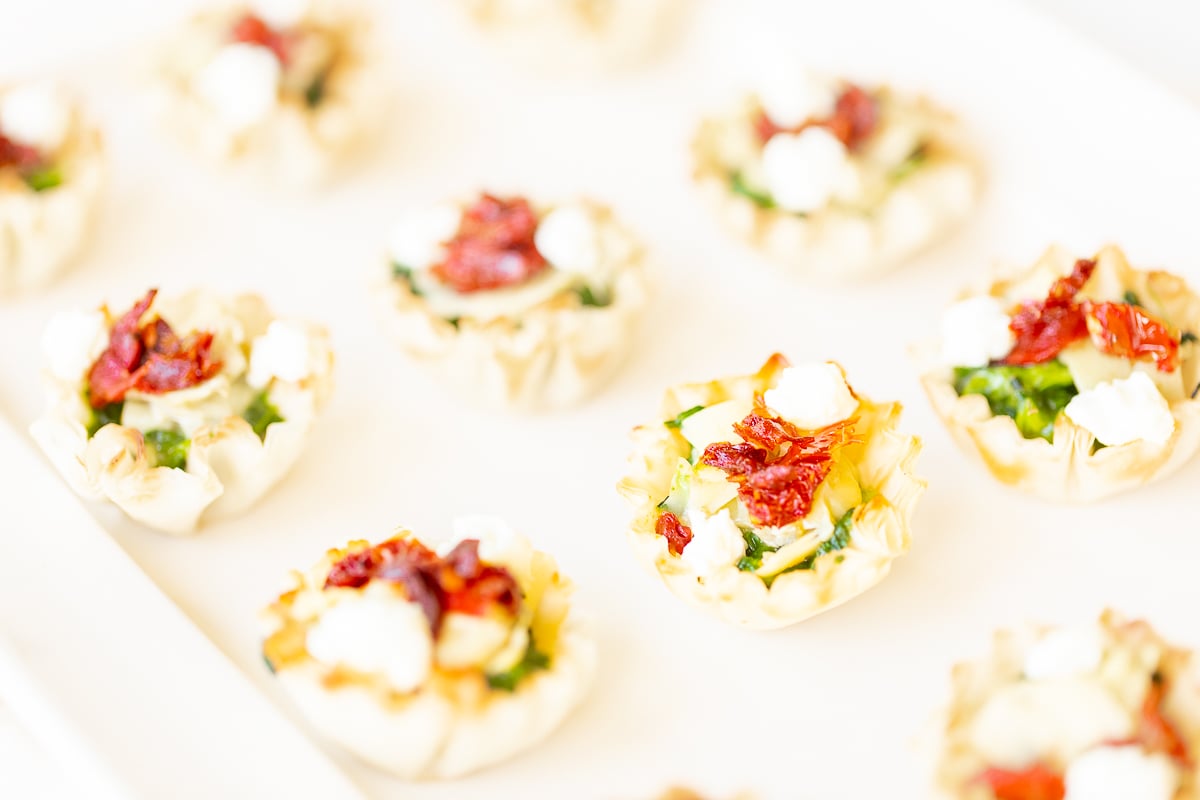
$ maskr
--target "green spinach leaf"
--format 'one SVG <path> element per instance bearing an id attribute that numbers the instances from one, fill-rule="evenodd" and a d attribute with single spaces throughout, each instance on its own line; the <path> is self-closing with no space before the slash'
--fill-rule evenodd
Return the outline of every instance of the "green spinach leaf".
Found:
<path id="1" fill-rule="evenodd" d="M 537 649 L 531 636 L 528 646 L 521 660 L 506 672 L 490 674 L 486 676 L 489 688 L 510 692 L 515 691 L 518 684 L 532 673 L 549 668 L 550 664 L 550 657 Z"/>
<path id="2" fill-rule="evenodd" d="M 277 422 L 283 422 L 284 419 L 278 409 L 270 401 L 265 390 L 259 393 L 242 413 L 242 417 L 249 423 L 260 440 L 264 439 L 268 427 Z"/>
<path id="3" fill-rule="evenodd" d="M 684 421 L 688 418 L 697 413 L 706 407 L 702 405 L 697 405 L 685 410 L 681 412 L 674 418 L 663 423 L 666 427 L 674 429 L 679 429 Z"/>
<path id="4" fill-rule="evenodd" d="M 732 191 L 749 199 L 758 206 L 765 209 L 775 208 L 776 204 L 771 196 L 763 190 L 749 185 L 745 180 L 742 174 L 738 172 L 733 174 L 730 179 L 730 186 Z"/>
<path id="5" fill-rule="evenodd" d="M 754 571 L 761 567 L 764 556 L 769 553 L 778 551 L 778 547 L 768 545 L 756 534 L 751 530 L 743 528 L 742 534 L 746 544 L 745 554 L 736 564 L 738 569 L 744 571 Z"/>
<path id="6" fill-rule="evenodd" d="M 123 408 L 123 401 L 110 404 L 91 411 L 91 417 L 87 426 L 87 434 L 89 439 L 93 437 L 99 429 L 108 424 L 120 424 Z"/>
<path id="7" fill-rule="evenodd" d="M 419 297 L 423 296 L 423 292 L 417 287 L 413 278 L 413 271 L 410 267 L 396 262 L 392 262 L 392 274 L 395 279 L 403 280 L 407 285 L 411 294 L 415 297 Z"/>
<path id="8" fill-rule="evenodd" d="M 156 466 L 177 469 L 185 469 L 191 441 L 181 433 L 163 429 L 156 429 L 144 433 L 143 438 Z"/>
<path id="9" fill-rule="evenodd" d="M 1055 420 L 1071 399 L 1078 393 L 1067 367 L 1061 361 L 1055 360 L 1043 364 L 1029 365 L 1005 365 L 974 368 L 956 368 L 954 372 L 954 387 L 959 395 L 977 394 L 985 397 L 993 414 L 1012 417 L 1025 438 L 1043 438 L 1052 443 Z"/>

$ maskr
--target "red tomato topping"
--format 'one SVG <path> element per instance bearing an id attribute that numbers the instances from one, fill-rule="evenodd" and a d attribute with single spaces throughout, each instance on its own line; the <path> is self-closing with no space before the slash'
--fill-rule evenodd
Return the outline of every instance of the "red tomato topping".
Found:
<path id="1" fill-rule="evenodd" d="M 339 587 L 359 588 L 376 578 L 401 585 L 409 599 L 421 606 L 435 635 L 439 632 L 443 614 L 453 612 L 479 616 L 498 606 L 513 615 L 519 608 L 521 600 L 520 587 L 507 568 L 481 563 L 478 554 L 478 540 L 462 540 L 443 558 L 414 539 L 392 539 L 366 549 L 349 554 L 332 566 L 324 588 Z"/>
<path id="2" fill-rule="evenodd" d="M 1042 363 L 1053 359 L 1066 347 L 1088 335 L 1087 321 L 1082 305 L 1075 301 L 1075 297 L 1094 271 L 1097 262 L 1089 259 L 1081 259 L 1076 261 L 1071 275 L 1057 279 L 1045 300 L 1024 303 L 1013 317 L 1009 327 L 1016 337 L 1016 343 L 1003 363 L 1022 365 Z"/>
<path id="3" fill-rule="evenodd" d="M 673 512 L 665 511 L 657 518 L 655 531 L 657 535 L 667 538 L 669 552 L 677 556 L 681 554 L 693 538 L 693 534 L 690 528 L 685 524 Z"/>
<path id="4" fill-rule="evenodd" d="M 805 517 L 809 513 L 817 489 L 832 468 L 832 454 L 835 449 L 858 440 L 853 435 L 854 419 L 842 421 L 808 435 L 782 418 L 769 416 L 769 411 L 760 405 L 733 429 L 745 441 L 737 444 L 725 443 L 709 444 L 701 458 L 701 463 L 723 470 L 731 481 L 739 485 L 738 495 L 746 505 L 751 519 L 758 525 L 783 526 Z"/>
<path id="5" fill-rule="evenodd" d="M 250 44 L 261 46 L 271 50 L 282 64 L 288 64 L 288 44 L 287 37 L 273 29 L 260 18 L 251 13 L 247 13 L 236 22 L 230 32 L 230 39 L 234 42 Z"/>
<path id="6" fill-rule="evenodd" d="M 1066 792 L 1064 780 L 1058 773 L 1041 764 L 1036 764 L 1024 770 L 1013 771 L 990 767 L 978 775 L 973 782 L 986 784 L 990 787 L 997 800 L 1064 800 Z"/>
<path id="7" fill-rule="evenodd" d="M 42 165 L 43 160 L 41 154 L 36 148 L 21 144 L 4 136 L 0 132 L 0 168 L 13 167 L 20 171 L 27 171 L 36 169 Z"/>
<path id="8" fill-rule="evenodd" d="M 1179 366 L 1179 340 L 1170 330 L 1167 324 L 1146 313 L 1144 309 L 1128 303 L 1101 302 L 1087 304 L 1087 316 L 1096 323 L 1089 326 L 1092 341 L 1101 352 L 1134 360 L 1149 360 L 1155 363 L 1159 371 L 1170 372 Z"/>
<path id="9" fill-rule="evenodd" d="M 465 211 L 456 234 L 446 245 L 447 253 L 446 259 L 432 268 L 433 275 L 460 293 L 506 287 L 522 283 L 533 277 L 547 267 L 546 259 L 537 251 L 534 241 L 538 220 L 528 202 L 522 198 L 502 199 L 485 193 L 477 202 Z"/>
<path id="10" fill-rule="evenodd" d="M 783 128 L 769 118 L 765 111 L 760 111 L 754 121 L 755 129 L 760 139 L 764 143 L 777 134 L 783 132 L 796 134 L 809 127 L 825 126 L 850 150 L 856 149 L 869 137 L 876 127 L 878 114 L 876 102 L 868 92 L 852 84 L 847 84 L 837 99 L 832 115 L 825 118 L 812 118 L 793 128 Z"/>
<path id="11" fill-rule="evenodd" d="M 1164 715 L 1162 707 L 1167 688 L 1165 680 L 1156 672 L 1143 703 L 1142 713 L 1135 739 L 1149 752 L 1162 752 L 1181 763 L 1190 766 L 1190 756 L 1186 740 L 1177 729 Z"/>
<path id="12" fill-rule="evenodd" d="M 150 290 L 138 303 L 117 321 L 110 331 L 109 345 L 89 370 L 88 379 L 89 402 L 95 409 L 123 400 L 128 391 L 135 390 L 151 394 L 160 394 L 192 387 L 212 378 L 221 369 L 221 362 L 211 359 L 212 333 L 195 332 L 183 339 L 178 338 L 167 322 L 158 317 L 139 327 L 140 320 L 155 298 L 157 290 Z"/>

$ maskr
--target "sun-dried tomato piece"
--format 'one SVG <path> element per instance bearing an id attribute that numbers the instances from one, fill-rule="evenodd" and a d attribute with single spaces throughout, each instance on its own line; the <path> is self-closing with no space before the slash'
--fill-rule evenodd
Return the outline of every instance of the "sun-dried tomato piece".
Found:
<path id="1" fill-rule="evenodd" d="M 1016 338 L 1016 344 L 1002 362 L 1007 364 L 1022 365 L 1042 363 L 1054 359 L 1065 347 L 1088 336 L 1088 328 L 1083 306 L 1075 300 L 1077 294 L 1090 277 L 1097 264 L 1093 259 L 1078 259 L 1071 274 L 1055 281 L 1046 299 L 1024 303 L 1011 320 L 1010 327 Z"/>
<path id="2" fill-rule="evenodd" d="M 235 22 L 230 32 L 230 38 L 233 42 L 257 45 L 271 50 L 281 63 L 287 65 L 289 57 L 289 45 L 288 38 L 283 34 L 275 30 L 259 17 L 251 13 L 247 13 Z"/>
<path id="3" fill-rule="evenodd" d="M 694 536 L 691 529 L 685 524 L 673 512 L 663 511 L 657 519 L 655 529 L 656 534 L 667 539 L 669 552 L 675 555 L 681 555 Z"/>
<path id="4" fill-rule="evenodd" d="M 37 148 L 21 144 L 0 134 L 0 168 L 13 167 L 22 172 L 27 172 L 38 169 L 44 162 L 43 156 Z"/>
<path id="5" fill-rule="evenodd" d="M 222 365 L 211 356 L 213 334 L 205 332 L 194 333 L 180 340 L 166 321 L 158 317 L 143 326 L 138 325 L 154 299 L 158 290 L 151 290 L 115 323 L 110 332 L 109 345 L 88 371 L 88 400 L 94 409 L 122 401 L 128 391 L 135 390 L 151 394 L 160 394 L 193 387 L 217 375 Z"/>
<path id="6" fill-rule="evenodd" d="M 481 562 L 478 553 L 479 540 L 462 540 L 444 558 L 414 539 L 392 539 L 365 549 L 348 554 L 332 566 L 325 582 L 325 588 L 339 587 L 360 588 L 376 578 L 401 585 L 409 599 L 421 606 L 435 635 L 439 632 L 443 614 L 454 612 L 479 616 L 497 607 L 513 615 L 520 608 L 521 596 L 519 584 L 506 568 Z"/>
<path id="7" fill-rule="evenodd" d="M 986 769 L 975 778 L 972 782 L 988 785 L 997 800 L 1064 800 L 1066 793 L 1065 782 L 1061 775 L 1043 764 L 1036 764 L 1023 770 L 1008 770 L 997 768 Z"/>
<path id="8" fill-rule="evenodd" d="M 1166 680 L 1159 674 L 1155 672 L 1143 703 L 1141 716 L 1135 736 L 1135 741 L 1141 744 L 1146 751 L 1164 753 L 1184 765 L 1190 766 L 1191 762 L 1187 741 L 1164 715 L 1163 706 L 1167 690 Z"/>
<path id="9" fill-rule="evenodd" d="M 538 274 L 549 265 L 537 249 L 533 240 L 539 220 L 527 200 L 520 198 L 502 199 L 485 193 L 477 202 L 465 211 L 456 234 L 446 245 L 446 259 L 432 268 L 432 273 L 441 281 L 461 293 L 500 288 L 523 283 Z"/>
<path id="10" fill-rule="evenodd" d="M 1134 360 L 1148 360 L 1154 363 L 1159 371 L 1170 372 L 1179 367 L 1179 339 L 1171 331 L 1166 323 L 1150 315 L 1141 307 L 1127 303 L 1100 302 L 1087 304 L 1085 309 L 1089 322 L 1088 328 L 1092 341 L 1101 352 Z"/>
<path id="11" fill-rule="evenodd" d="M 876 101 L 871 94 L 853 84 L 846 84 L 836 101 L 834 111 L 827 117 L 810 118 L 797 126 L 789 128 L 778 125 L 762 110 L 755 116 L 753 124 L 760 141 L 765 142 L 780 133 L 798 134 L 807 128 L 817 126 L 827 127 L 850 151 L 858 148 L 874 131 L 877 124 L 878 110 Z"/>
<path id="12" fill-rule="evenodd" d="M 759 404 L 751 414 L 734 426 L 734 431 L 745 441 L 735 444 L 727 442 L 710 444 L 701 457 L 701 463 L 721 469 L 730 481 L 738 485 L 738 494 L 753 521 L 759 525 L 776 527 L 789 524 L 805 517 L 811 510 L 816 491 L 831 469 L 833 453 L 836 449 L 857 440 L 852 433 L 857 419 L 844 420 L 808 435 L 790 422 L 775 416 Z"/>

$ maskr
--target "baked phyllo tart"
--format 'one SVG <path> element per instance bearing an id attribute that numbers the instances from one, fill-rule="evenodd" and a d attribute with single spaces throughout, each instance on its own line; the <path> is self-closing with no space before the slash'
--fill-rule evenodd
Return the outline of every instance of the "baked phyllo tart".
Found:
<path id="1" fill-rule="evenodd" d="M 586 71 L 627 68 L 646 62 L 658 54 L 684 8 L 682 0 L 504 0 L 458 0 L 473 22 L 494 46 L 514 61 L 539 69 Z"/>
<path id="2" fill-rule="evenodd" d="M 324 179 L 346 158 L 353 155 L 378 118 L 381 96 L 372 67 L 367 40 L 368 23 L 344 4 L 325 0 L 254 0 L 250 3 L 216 6 L 199 12 L 164 47 L 155 65 L 157 107 L 165 126 L 182 142 L 215 163 L 238 166 L 284 185 L 314 184 Z"/>
<path id="3" fill-rule="evenodd" d="M 853 392 L 838 364 L 813 362 L 793 366 L 776 354 L 756 374 L 672 387 L 666 392 L 661 420 L 635 428 L 628 474 L 617 488 L 636 510 L 629 537 L 640 561 L 655 570 L 673 593 L 729 622 L 752 628 L 776 628 L 795 623 L 849 600 L 885 578 L 894 560 L 909 549 L 911 515 L 925 484 L 912 474 L 921 441 L 897 430 L 902 407 L 897 403 L 877 404 Z"/>
<path id="4" fill-rule="evenodd" d="M 37 285 L 49 279 L 75 255 L 86 236 L 106 170 L 100 132 L 88 124 L 75 103 L 57 86 L 43 82 L 0 88 L 0 294 Z"/>
<path id="5" fill-rule="evenodd" d="M 809 276 L 834 280 L 878 272 L 907 258 L 963 220 L 974 206 L 979 180 L 953 117 L 923 98 L 904 96 L 885 87 L 872 89 L 798 70 L 779 70 L 726 114 L 703 121 L 693 143 L 696 179 L 730 230 L 774 258 Z"/>
<path id="6" fill-rule="evenodd" d="M 361 540 L 331 551 L 307 574 L 295 573 L 295 585 L 266 610 L 267 632 L 262 651 L 268 665 L 316 730 L 373 765 L 404 778 L 450 778 L 505 760 L 545 739 L 577 705 L 590 685 L 594 668 L 594 645 L 570 610 L 571 583 L 559 573 L 554 559 L 494 518 L 474 517 L 456 520 L 454 538 L 432 550 L 404 529 L 376 546 Z"/>
<path id="7" fill-rule="evenodd" d="M 525 198 L 483 195 L 466 203 L 441 205 L 404 217 L 394 229 L 390 246 L 387 316 L 403 349 L 460 390 L 483 403 L 526 408 L 562 407 L 582 400 L 613 374 L 627 356 L 644 302 L 643 249 L 607 208 L 585 200 L 537 209 Z"/>
<path id="8" fill-rule="evenodd" d="M 1072 627 L 1004 631 L 996 634 L 993 652 L 982 660 L 956 665 L 938 771 L 941 789 L 962 800 L 1192 800 L 1198 796 L 1194 754 L 1200 746 L 1200 684 L 1196 684 L 1191 653 L 1168 645 L 1144 621 L 1129 622 L 1108 611 L 1095 623 Z"/>
<path id="9" fill-rule="evenodd" d="M 1181 466 L 1200 446 L 1200 363 L 1195 342 L 1200 329 L 1200 300 L 1179 277 L 1163 272 L 1134 270 L 1117 247 L 1107 246 L 1092 258 L 1077 259 L 1053 247 L 1030 270 L 995 282 L 985 292 L 964 297 L 944 312 L 941 342 L 925 351 L 922 382 L 936 410 L 964 450 L 979 455 L 998 480 L 1052 500 L 1089 501 L 1163 477 Z"/>
<path id="10" fill-rule="evenodd" d="M 308 434 L 331 389 L 332 356 L 324 329 L 308 323 L 274 318 L 262 299 L 251 294 L 228 297 L 197 291 L 168 299 L 151 290 L 128 310 L 116 315 L 106 307 L 90 312 L 61 313 L 50 321 L 43 340 L 50 407 L 30 432 L 76 493 L 90 499 L 108 499 L 136 521 L 171 534 L 189 533 L 204 519 L 243 512 L 277 482 L 299 457 Z"/>

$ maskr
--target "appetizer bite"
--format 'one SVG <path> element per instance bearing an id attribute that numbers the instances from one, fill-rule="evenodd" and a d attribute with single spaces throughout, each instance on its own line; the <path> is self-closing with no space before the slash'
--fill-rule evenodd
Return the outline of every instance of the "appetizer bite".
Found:
<path id="1" fill-rule="evenodd" d="M 1193 755 L 1200 744 L 1200 694 L 1190 652 L 1170 647 L 1145 622 L 1128 622 L 1108 611 L 1095 623 L 1073 627 L 998 632 L 992 653 L 982 660 L 955 666 L 952 693 L 938 769 L 939 787 L 959 800 L 1194 800 L 1198 795 Z"/>
<path id="2" fill-rule="evenodd" d="M 921 441 L 897 430 L 902 407 L 897 403 L 876 404 L 854 392 L 838 364 L 813 362 L 792 366 L 776 354 L 756 374 L 668 388 L 661 420 L 635 428 L 629 473 L 617 488 L 636 510 L 629 537 L 639 560 L 656 571 L 673 593 L 727 621 L 750 628 L 776 628 L 795 623 L 847 601 L 880 582 L 909 547 L 911 515 L 925 484 L 912 474 Z"/>
<path id="3" fill-rule="evenodd" d="M 721 116 L 703 121 L 693 144 L 695 178 L 729 229 L 770 256 L 808 276 L 836 280 L 880 271 L 906 259 L 962 221 L 974 206 L 979 181 L 952 116 L 923 98 L 902 96 L 885 87 L 872 89 L 794 69 L 777 70 L 735 108 Z"/>
<path id="4" fill-rule="evenodd" d="M 517 0 L 458 0 L 460 4 L 487 39 L 509 58 L 530 67 L 555 71 L 572 70 L 593 71 L 631 67 L 647 61 L 661 51 L 661 46 L 685 7 L 680 0 Z"/>
<path id="5" fill-rule="evenodd" d="M 226 297 L 198 291 L 167 299 L 152 289 L 127 311 L 115 315 L 106 306 L 92 312 L 61 313 L 51 320 L 43 340 L 50 408 L 31 428 L 32 435 L 75 491 L 88 499 L 105 498 L 146 526 L 177 535 L 192 532 L 202 520 L 243 512 L 279 480 L 299 457 L 307 436 L 331 389 L 332 356 L 324 329 L 308 323 L 274 318 L 262 299 L 253 295 Z"/>
<path id="6" fill-rule="evenodd" d="M 535 209 L 525 198 L 482 195 L 468 203 L 440 205 L 402 219 L 391 236 L 387 315 L 401 347 L 457 388 L 484 403 L 523 408 L 563 407 L 582 400 L 613 374 L 628 354 L 645 298 L 642 248 L 606 207 L 584 201 Z"/>
<path id="7" fill-rule="evenodd" d="M 455 538 L 432 550 L 404 529 L 376 546 L 361 540 L 331 551 L 306 574 L 295 573 L 295 585 L 266 610 L 267 634 L 262 648 L 266 663 L 316 730 L 371 764 L 405 778 L 451 778 L 505 760 L 545 739 L 580 701 L 592 681 L 595 647 L 569 609 L 570 582 L 559 574 L 554 559 L 494 518 L 473 517 L 455 520 Z"/>
<path id="8" fill-rule="evenodd" d="M 35 286 L 48 280 L 76 254 L 84 240 L 97 202 L 105 170 L 100 132 L 86 123 L 76 104 L 58 86 L 36 83 L 0 88 L 0 294 Z"/>
<path id="9" fill-rule="evenodd" d="M 155 64 L 156 100 L 164 125 L 182 142 L 213 162 L 241 167 L 264 174 L 270 181 L 288 185 L 313 184 L 327 177 L 339 163 L 359 150 L 360 142 L 376 122 L 382 104 L 367 47 L 368 23 L 345 5 L 327 0 L 256 0 L 202 10 L 164 47 Z"/>
<path id="10" fill-rule="evenodd" d="M 1163 272 L 1134 270 L 1117 247 L 1108 246 L 1091 258 L 1076 259 L 1060 248 L 1052 248 L 1029 270 L 994 283 L 983 293 L 964 297 L 944 312 L 941 341 L 921 353 L 923 385 L 935 409 L 965 451 L 979 455 L 996 479 L 1050 500 L 1089 501 L 1156 480 L 1179 468 L 1200 446 L 1200 363 L 1195 342 L 1200 329 L 1200 300 L 1179 277 Z"/>

